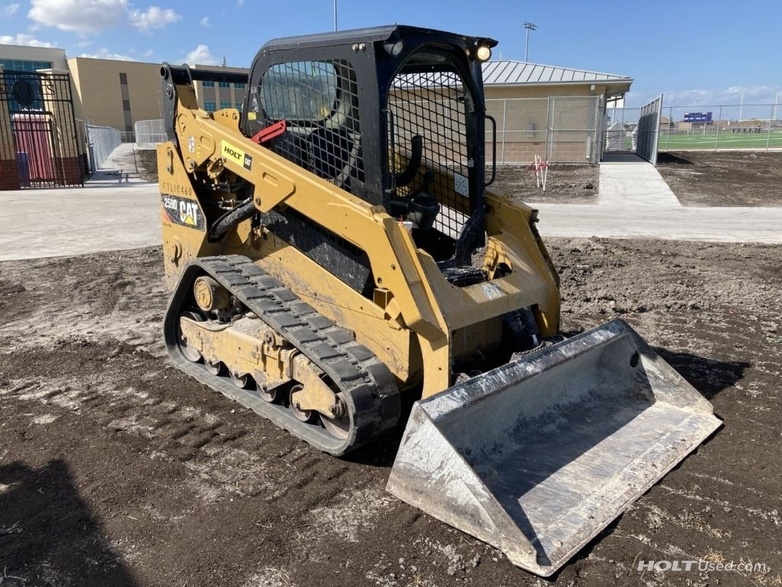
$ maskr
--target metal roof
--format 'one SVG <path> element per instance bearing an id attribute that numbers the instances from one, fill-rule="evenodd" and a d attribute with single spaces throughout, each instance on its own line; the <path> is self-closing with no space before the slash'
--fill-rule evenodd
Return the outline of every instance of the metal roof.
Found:
<path id="1" fill-rule="evenodd" d="M 498 61 L 489 61 L 483 64 L 483 80 L 485 86 L 502 85 L 539 84 L 543 85 L 558 84 L 598 83 L 607 84 L 632 84 L 632 78 L 625 76 L 531 63 L 507 60 Z"/>

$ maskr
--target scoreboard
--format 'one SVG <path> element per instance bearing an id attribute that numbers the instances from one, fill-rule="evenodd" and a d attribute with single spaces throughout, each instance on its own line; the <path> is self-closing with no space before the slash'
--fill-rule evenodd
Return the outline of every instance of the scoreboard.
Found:
<path id="1" fill-rule="evenodd" d="M 684 114 L 684 122 L 703 122 L 708 123 L 712 122 L 712 112 L 692 112 Z"/>

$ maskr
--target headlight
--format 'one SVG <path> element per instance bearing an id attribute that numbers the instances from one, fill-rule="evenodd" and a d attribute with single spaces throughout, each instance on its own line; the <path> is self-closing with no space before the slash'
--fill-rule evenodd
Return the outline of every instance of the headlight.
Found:
<path id="1" fill-rule="evenodd" d="M 488 61 L 491 57 L 491 50 L 489 46 L 483 45 L 479 45 L 475 51 L 475 58 L 480 62 L 484 62 Z"/>
<path id="2" fill-rule="evenodd" d="M 400 40 L 394 43 L 390 42 L 384 43 L 384 48 L 388 54 L 394 57 L 398 56 L 402 51 L 404 47 L 404 42 Z"/>

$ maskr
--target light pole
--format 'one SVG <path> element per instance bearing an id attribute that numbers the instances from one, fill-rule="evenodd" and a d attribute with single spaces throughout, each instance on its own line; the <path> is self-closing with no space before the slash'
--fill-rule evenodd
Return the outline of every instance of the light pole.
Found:
<path id="1" fill-rule="evenodd" d="M 740 123 L 743 119 L 743 96 L 744 92 L 742 91 L 740 95 L 740 102 L 739 117 L 739 121 Z"/>
<path id="2" fill-rule="evenodd" d="M 525 54 L 525 62 L 528 62 L 528 57 L 529 35 L 530 31 L 533 30 L 533 31 L 537 29 L 537 25 L 533 23 L 529 22 L 524 22 L 523 25 L 526 30 Z"/>
<path id="3" fill-rule="evenodd" d="M 337 8 L 337 0 L 334 0 L 333 5 L 334 30 L 336 32 L 338 29 L 338 22 L 337 13 L 338 15 Z"/>

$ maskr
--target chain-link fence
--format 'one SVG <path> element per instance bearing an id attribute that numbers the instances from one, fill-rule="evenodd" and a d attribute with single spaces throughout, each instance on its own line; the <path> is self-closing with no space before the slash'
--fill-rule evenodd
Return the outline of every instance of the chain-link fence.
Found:
<path id="1" fill-rule="evenodd" d="M 590 96 L 568 97 L 551 96 L 546 98 L 487 99 L 487 111 L 497 122 L 497 150 L 496 157 L 498 165 L 515 165 L 532 163 L 536 154 L 553 163 L 584 163 L 597 164 L 600 159 L 603 139 L 600 123 L 600 98 Z M 491 144 L 492 124 L 487 124 L 487 146 Z"/>
<path id="2" fill-rule="evenodd" d="M 659 151 L 690 150 L 744 149 L 765 150 L 782 148 L 782 104 L 742 104 L 736 105 L 662 106 L 658 147 Z M 607 150 L 633 150 L 632 135 L 638 124 L 641 108 L 608 108 L 607 113 L 607 133 L 616 140 L 606 141 Z"/>
<path id="3" fill-rule="evenodd" d="M 497 148 L 496 159 L 498 165 L 525 165 L 531 163 L 537 155 L 552 163 L 583 163 L 596 164 L 601 160 L 603 135 L 600 125 L 600 98 L 589 96 L 571 97 L 521 98 L 487 99 L 487 113 L 497 121 Z M 139 149 L 154 148 L 157 143 L 167 140 L 162 120 L 137 121 L 135 127 L 136 143 Z M 492 125 L 488 122 L 486 134 L 487 160 L 491 160 Z"/>
<path id="4" fill-rule="evenodd" d="M 641 115 L 642 108 L 607 108 L 606 113 L 606 129 L 604 147 L 604 152 L 610 152 L 635 151 L 635 143 L 634 134 L 636 133 Z"/>
<path id="5" fill-rule="evenodd" d="M 99 169 L 105 160 L 109 157 L 116 147 L 122 143 L 120 130 L 111 127 L 90 125 L 86 125 L 88 138 L 89 152 L 89 157 L 91 164 L 91 170 L 93 173 Z"/>
<path id="6" fill-rule="evenodd" d="M 156 119 L 154 120 L 147 120 L 137 121 L 134 126 L 136 147 L 139 149 L 155 149 L 158 144 L 167 140 L 163 119 Z"/>

